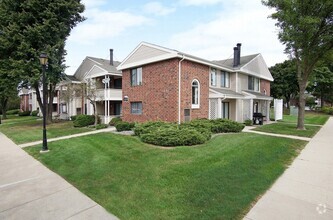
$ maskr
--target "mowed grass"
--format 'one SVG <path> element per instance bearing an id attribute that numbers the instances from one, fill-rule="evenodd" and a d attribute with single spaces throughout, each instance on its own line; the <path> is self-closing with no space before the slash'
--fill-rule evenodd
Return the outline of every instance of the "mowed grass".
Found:
<path id="1" fill-rule="evenodd" d="M 304 141 L 245 133 L 218 135 L 204 145 L 188 147 L 164 148 L 148 145 L 141 142 L 135 137 L 118 135 L 109 133 L 99 134 L 64 140 L 49 143 L 50 152 L 46 154 L 39 154 L 41 145 L 24 149 L 51 169 L 58 173 L 84 193 L 121 219 L 240 219 L 247 213 L 251 206 L 277 179 L 305 145 Z"/>
<path id="2" fill-rule="evenodd" d="M 35 141 L 42 140 L 42 119 L 38 117 L 28 116 L 21 117 L 17 116 L 9 116 L 9 118 L 5 120 L 2 120 L 2 124 L 0 126 L 0 132 L 3 133 L 17 144 L 21 144 Z M 75 134 L 94 130 L 90 128 L 73 128 L 73 121 L 62 121 L 60 122 L 54 123 L 47 125 L 47 138 L 52 138 Z"/>
<path id="3" fill-rule="evenodd" d="M 324 125 L 328 119 L 330 117 L 327 115 L 312 113 L 307 113 L 305 114 L 304 123 L 307 124 L 320 125 Z M 279 120 L 279 122 L 296 123 L 297 123 L 297 116 L 291 115 L 283 115 L 283 120 Z"/>
<path id="4" fill-rule="evenodd" d="M 275 123 L 271 124 L 268 124 L 260 126 L 259 126 L 252 130 L 258 131 L 272 133 L 281 134 L 298 136 L 303 137 L 312 137 L 319 131 L 321 127 L 319 126 L 315 126 L 307 125 L 305 126 L 306 130 L 297 130 L 296 128 L 296 124 L 282 123 Z"/>

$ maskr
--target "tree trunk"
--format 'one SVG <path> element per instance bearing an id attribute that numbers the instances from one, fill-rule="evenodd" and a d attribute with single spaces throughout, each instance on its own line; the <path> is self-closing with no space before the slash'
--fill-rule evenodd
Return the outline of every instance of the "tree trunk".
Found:
<path id="1" fill-rule="evenodd" d="M 300 87 L 299 102 L 298 116 L 297 127 L 298 130 L 305 130 L 304 122 L 305 110 L 305 94 L 306 82 L 302 82 L 303 85 L 300 84 L 299 87 Z"/>
<path id="2" fill-rule="evenodd" d="M 7 115 L 6 114 L 8 102 L 8 97 L 7 97 L 3 99 L 2 98 L 0 105 L 1 103 L 2 111 L 2 119 L 7 119 Z"/>
<path id="3" fill-rule="evenodd" d="M 93 105 L 94 111 L 95 120 L 94 125 L 95 127 L 97 125 L 98 119 L 97 109 L 96 100 Z"/>
<path id="4" fill-rule="evenodd" d="M 53 107 L 54 91 L 55 92 L 54 90 L 55 86 L 51 84 L 49 85 L 48 96 L 49 97 L 47 116 L 47 121 L 48 123 L 52 123 L 52 119 Z"/>
<path id="5" fill-rule="evenodd" d="M 40 109 L 41 107 L 40 111 L 42 112 L 43 115 L 43 105 L 44 103 L 42 102 L 41 95 L 39 88 L 39 84 L 37 83 L 36 82 L 33 86 L 34 90 L 35 88 L 36 93 L 37 101 L 39 105 Z M 48 112 L 48 106 L 46 103 L 46 112 Z M 46 95 L 47 97 L 47 92 Z"/>

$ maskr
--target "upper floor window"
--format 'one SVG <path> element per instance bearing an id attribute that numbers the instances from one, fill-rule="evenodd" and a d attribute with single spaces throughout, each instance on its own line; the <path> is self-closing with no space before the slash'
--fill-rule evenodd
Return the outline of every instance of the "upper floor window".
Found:
<path id="1" fill-rule="evenodd" d="M 210 73 L 211 79 L 211 86 L 216 86 L 216 80 L 217 82 L 216 78 L 217 80 L 216 69 L 211 69 L 211 75 Z"/>
<path id="2" fill-rule="evenodd" d="M 221 87 L 230 87 L 230 76 L 229 72 L 221 72 Z"/>
<path id="3" fill-rule="evenodd" d="M 135 86 L 143 84 L 142 83 L 142 69 L 141 67 L 139 68 L 131 69 L 131 86 Z"/>
<path id="4" fill-rule="evenodd" d="M 260 85 L 260 79 L 256 77 L 252 76 L 248 76 L 248 89 L 250 90 L 259 91 Z"/>
<path id="5" fill-rule="evenodd" d="M 192 86 L 192 108 L 199 108 L 200 96 L 200 86 L 199 81 L 195 79 L 194 81 L 193 79 Z"/>

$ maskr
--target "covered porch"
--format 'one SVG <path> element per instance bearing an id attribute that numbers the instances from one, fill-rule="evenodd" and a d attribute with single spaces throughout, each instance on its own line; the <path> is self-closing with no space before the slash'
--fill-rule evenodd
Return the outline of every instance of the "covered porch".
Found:
<path id="1" fill-rule="evenodd" d="M 122 101 L 114 101 L 108 100 L 104 100 L 102 101 L 98 101 L 96 104 L 97 110 L 97 114 L 100 116 L 102 123 L 107 124 L 109 123 L 112 118 L 116 117 L 120 117 L 122 113 Z"/>

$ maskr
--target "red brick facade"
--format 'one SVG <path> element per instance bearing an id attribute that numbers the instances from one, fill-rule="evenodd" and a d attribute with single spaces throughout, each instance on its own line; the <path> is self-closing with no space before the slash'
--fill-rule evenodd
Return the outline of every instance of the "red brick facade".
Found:
<path id="1" fill-rule="evenodd" d="M 260 81 L 260 92 L 263 93 L 266 91 L 266 95 L 269 96 L 270 96 L 270 81 L 262 79 Z"/>
<path id="2" fill-rule="evenodd" d="M 174 122 L 178 121 L 178 72 L 180 59 L 176 58 L 142 66 L 142 85 L 136 86 L 131 86 L 130 73 L 130 69 L 123 70 L 123 76 L 122 80 L 123 84 L 123 96 L 128 96 L 128 101 L 123 101 L 122 105 L 123 119 L 124 121 L 135 122 L 154 121 L 158 120 Z M 181 121 L 184 121 L 184 109 L 190 109 L 191 119 L 198 118 L 208 118 L 209 76 L 209 67 L 204 65 L 185 60 L 181 62 L 181 71 L 182 75 L 181 80 Z M 192 87 L 192 82 L 196 78 L 200 84 L 200 109 L 191 109 Z M 140 115 L 131 114 L 131 102 L 142 102 L 142 114 Z"/>

